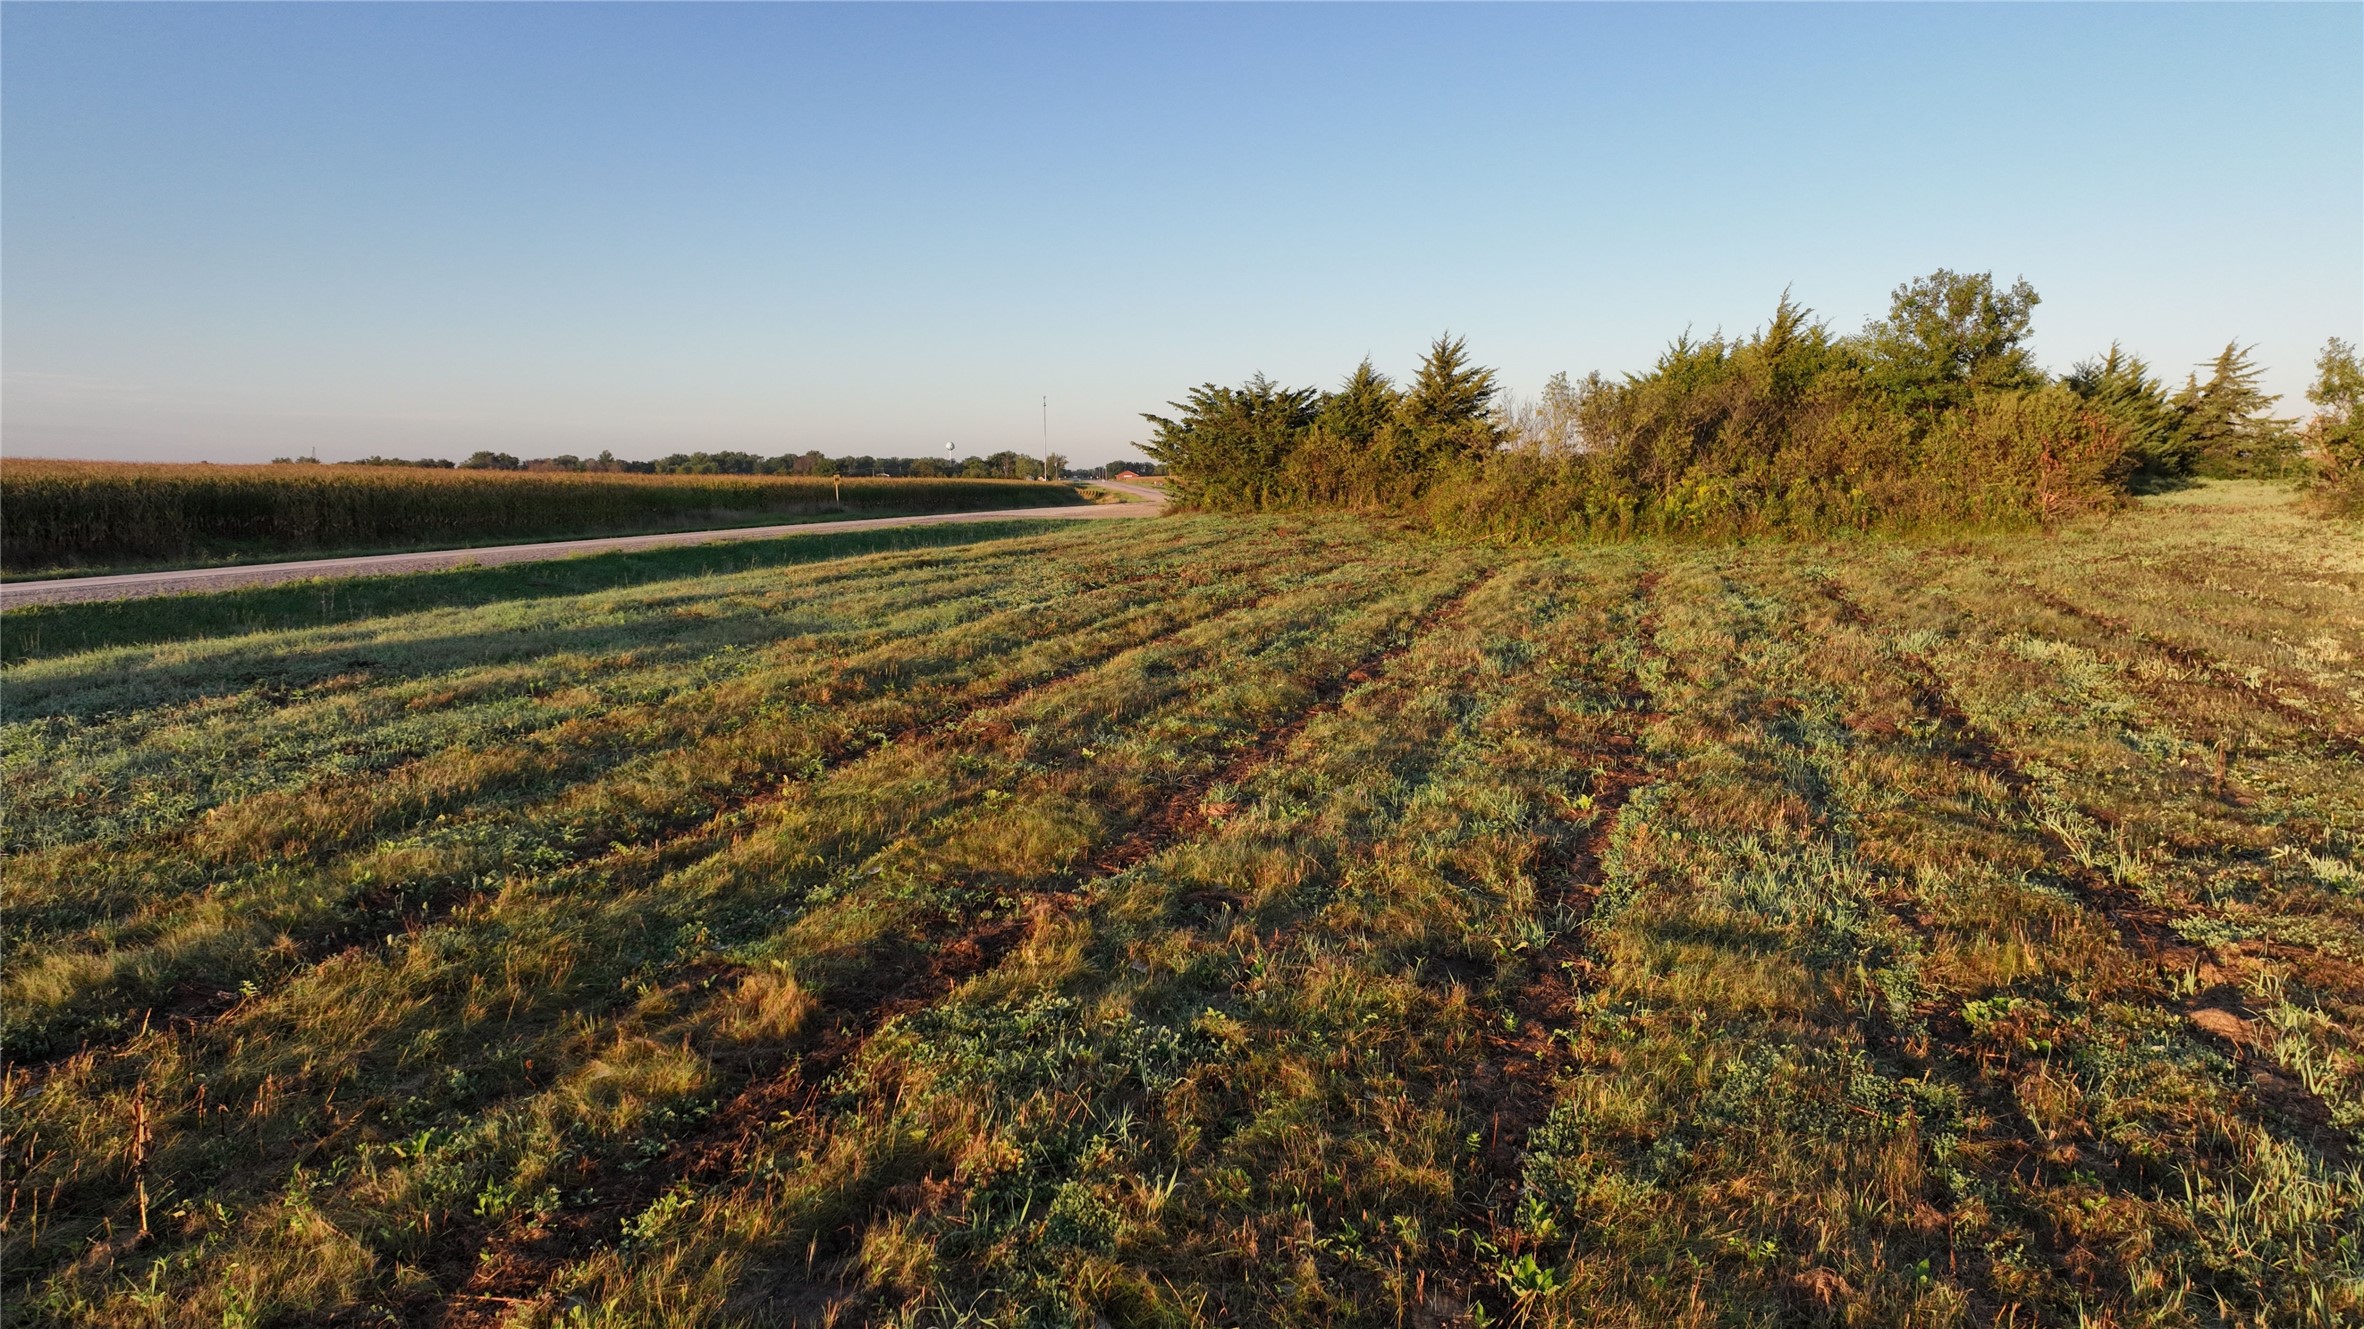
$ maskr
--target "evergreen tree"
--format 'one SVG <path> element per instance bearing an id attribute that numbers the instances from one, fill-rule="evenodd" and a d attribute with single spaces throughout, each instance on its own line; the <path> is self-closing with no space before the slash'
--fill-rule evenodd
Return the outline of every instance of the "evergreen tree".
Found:
<path id="1" fill-rule="evenodd" d="M 1185 401 L 1168 403 L 1182 414 L 1173 418 L 1144 413 L 1156 430 L 1145 448 L 1156 461 L 1173 469 L 1186 502 L 1219 505 L 1260 503 L 1314 420 L 1317 391 L 1282 387 L 1260 373 L 1236 390 L 1208 382 L 1191 391 Z"/>
<path id="2" fill-rule="evenodd" d="M 2196 450 L 2181 430 L 2181 419 L 2163 387 L 2140 358 L 2123 351 L 2115 341 L 2102 357 L 2078 362 L 2061 382 L 2079 397 L 2110 415 L 2127 434 L 2128 450 L 2140 472 L 2155 479 L 2190 475 L 2196 459 Z"/>
<path id="3" fill-rule="evenodd" d="M 2287 474 L 2297 457 L 2296 441 L 2288 428 L 2294 421 L 2269 417 L 2266 413 L 2276 398 L 2257 387 L 2262 372 L 2250 359 L 2251 348 L 2241 347 L 2237 341 L 2230 342 L 2211 364 L 2211 378 L 2202 384 L 2194 374 L 2173 400 L 2181 432 L 2195 452 L 2197 473 L 2213 477 L 2275 476 Z"/>
<path id="4" fill-rule="evenodd" d="M 1367 446 L 1398 413 L 1402 398 L 1389 378 L 1376 370 L 1367 356 L 1335 391 L 1320 397 L 1314 423 L 1333 441 Z"/>
<path id="5" fill-rule="evenodd" d="M 1486 457 L 1495 451 L 1504 440 L 1490 413 L 1499 389 L 1495 370 L 1472 364 L 1463 339 L 1446 334 L 1436 338 L 1398 409 L 1393 452 L 1412 469 L 1425 473 L 1449 459 Z"/>

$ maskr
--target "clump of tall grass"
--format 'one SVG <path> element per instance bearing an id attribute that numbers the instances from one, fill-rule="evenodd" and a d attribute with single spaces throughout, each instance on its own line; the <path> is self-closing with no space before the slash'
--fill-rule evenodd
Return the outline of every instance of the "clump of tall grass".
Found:
<path id="1" fill-rule="evenodd" d="M 535 473 L 395 467 L 153 465 L 11 459 L 0 464 L 0 566 L 11 572 L 327 550 L 431 546 L 729 525 L 832 514 L 877 515 L 1024 507 L 1081 501 L 1071 487 L 1003 480 Z"/>

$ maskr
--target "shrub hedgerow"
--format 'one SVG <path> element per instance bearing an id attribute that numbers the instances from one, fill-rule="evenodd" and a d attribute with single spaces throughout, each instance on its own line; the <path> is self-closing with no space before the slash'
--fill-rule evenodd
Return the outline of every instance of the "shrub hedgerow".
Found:
<path id="1" fill-rule="evenodd" d="M 2129 389 L 2121 374 L 2047 382 L 2022 345 L 2036 296 L 2023 283 L 1999 293 L 1989 276 L 1940 272 L 1898 288 L 1890 317 L 1854 337 L 1838 337 L 1785 295 L 1765 328 L 1739 338 L 1678 339 L 1648 372 L 1613 381 L 1595 372 L 1576 384 L 1555 378 L 1540 407 L 1520 410 L 1501 400 L 1492 371 L 1473 367 L 1460 340 L 1440 337 L 1413 383 L 1399 387 L 1364 363 L 1332 394 L 1284 387 L 1259 376 L 1238 389 L 1203 384 L 1156 426 L 1151 452 L 1173 468 L 1181 501 L 1205 509 L 1344 508 L 1395 512 L 1450 532 L 1521 539 L 1728 538 L 2035 525 L 2120 505 L 2137 466 L 2174 466 L 2191 454 L 2159 434 L 2163 397 L 2146 378 Z"/>

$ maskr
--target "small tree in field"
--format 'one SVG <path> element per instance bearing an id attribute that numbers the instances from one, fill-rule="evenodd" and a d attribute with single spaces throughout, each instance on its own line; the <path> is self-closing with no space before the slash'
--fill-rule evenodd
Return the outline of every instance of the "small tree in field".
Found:
<path id="1" fill-rule="evenodd" d="M 2262 372 L 2250 359 L 2251 348 L 2241 347 L 2236 340 L 2229 343 L 2211 364 L 2211 377 L 2204 384 L 2191 375 L 2172 402 L 2180 418 L 2180 429 L 2195 451 L 2197 473 L 2212 477 L 2269 477 L 2289 474 L 2298 457 L 2297 442 L 2289 428 L 2293 420 L 2269 417 L 2266 412 L 2277 398 L 2257 386 Z"/>

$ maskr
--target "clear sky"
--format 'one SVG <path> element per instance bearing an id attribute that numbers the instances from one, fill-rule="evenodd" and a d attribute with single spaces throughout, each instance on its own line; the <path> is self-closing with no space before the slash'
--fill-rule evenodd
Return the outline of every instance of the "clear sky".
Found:
<path id="1" fill-rule="evenodd" d="M 2055 370 L 2120 338 L 2174 379 L 2234 336 L 2253 342 L 2290 410 L 2324 337 L 2364 332 L 2364 6 L 1459 6 L 7 5 L 0 41 L 0 447 L 13 455 L 259 460 L 277 453 L 459 455 L 476 448 L 646 457 L 696 448 L 901 454 L 1038 447 L 1046 393 L 1052 445 L 1083 464 L 1129 454 L 1148 411 L 1201 380 L 1332 384 L 1363 355 L 1398 375 L 1446 328 L 1526 394 L 1554 371 L 1641 369 L 1678 332 L 1755 327 L 1786 287 L 1844 331 L 1881 312 L 1895 283 L 1939 266 L 2028 278 L 2041 292 L 2036 349 Z"/>

